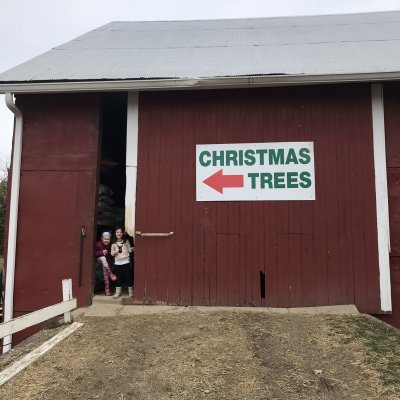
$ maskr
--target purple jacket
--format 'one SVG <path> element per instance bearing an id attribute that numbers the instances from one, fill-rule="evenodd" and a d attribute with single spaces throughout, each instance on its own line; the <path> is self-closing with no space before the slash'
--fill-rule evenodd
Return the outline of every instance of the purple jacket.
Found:
<path id="1" fill-rule="evenodd" d="M 113 264 L 113 258 L 111 255 L 111 244 L 107 245 L 108 246 L 104 245 L 102 241 L 98 241 L 96 244 L 95 253 L 96 258 L 98 258 L 104 256 L 103 250 L 108 250 L 108 252 L 106 256 L 105 255 L 108 264 L 109 264 L 110 268 Z"/>

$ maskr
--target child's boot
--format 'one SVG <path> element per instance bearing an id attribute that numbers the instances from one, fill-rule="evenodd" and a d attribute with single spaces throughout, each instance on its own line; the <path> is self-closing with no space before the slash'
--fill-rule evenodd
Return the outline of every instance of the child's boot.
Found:
<path id="1" fill-rule="evenodd" d="M 123 287 L 116 287 L 116 289 L 115 293 L 113 297 L 115 299 L 119 298 L 121 296 L 122 288 Z"/>
<path id="2" fill-rule="evenodd" d="M 109 296 L 111 295 L 110 293 L 109 284 L 107 281 L 105 284 L 105 296 Z"/>
<path id="3" fill-rule="evenodd" d="M 128 286 L 128 291 L 129 297 L 133 297 L 133 286 L 129 287 Z"/>
<path id="4" fill-rule="evenodd" d="M 112 281 L 116 281 L 117 279 L 117 278 L 112 272 L 110 268 L 108 266 L 107 271 L 107 273 L 109 277 Z"/>

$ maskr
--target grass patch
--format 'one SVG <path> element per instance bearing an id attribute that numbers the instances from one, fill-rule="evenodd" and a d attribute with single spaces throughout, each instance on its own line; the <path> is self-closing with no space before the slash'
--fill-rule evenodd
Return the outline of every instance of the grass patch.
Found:
<path id="1" fill-rule="evenodd" d="M 365 362 L 377 371 L 384 386 L 389 386 L 393 389 L 400 387 L 400 331 L 373 318 L 368 316 L 363 316 L 351 317 L 349 316 L 344 318 L 340 324 L 337 320 L 332 320 L 331 325 L 334 332 L 340 334 L 340 342 L 344 344 L 357 343 L 363 345 Z"/>

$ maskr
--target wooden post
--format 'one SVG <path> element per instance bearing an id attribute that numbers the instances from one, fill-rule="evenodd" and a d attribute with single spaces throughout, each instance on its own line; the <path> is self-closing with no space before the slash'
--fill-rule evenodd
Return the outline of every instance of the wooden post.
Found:
<path id="1" fill-rule="evenodd" d="M 65 279 L 61 281 L 63 282 L 62 283 L 63 301 L 67 301 L 72 299 L 72 279 Z M 64 323 L 70 323 L 71 321 L 71 311 L 68 311 L 64 313 Z"/>

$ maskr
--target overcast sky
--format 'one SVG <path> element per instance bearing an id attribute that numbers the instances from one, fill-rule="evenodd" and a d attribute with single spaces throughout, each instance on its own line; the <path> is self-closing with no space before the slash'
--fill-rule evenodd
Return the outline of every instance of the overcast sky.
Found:
<path id="1" fill-rule="evenodd" d="M 0 73 L 71 39 L 97 27 L 116 20 L 171 20 L 233 18 L 328 14 L 400 10 L 400 0 L 263 0 L 111 0 L 0 0 Z M 0 95 L 0 158 L 10 158 L 13 123 L 13 116 L 5 105 L 4 96 Z"/>

